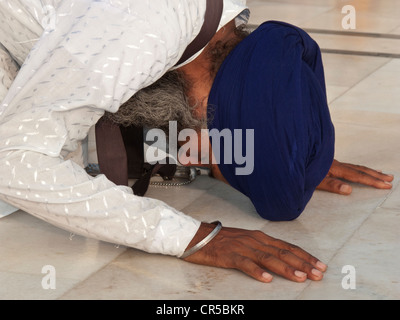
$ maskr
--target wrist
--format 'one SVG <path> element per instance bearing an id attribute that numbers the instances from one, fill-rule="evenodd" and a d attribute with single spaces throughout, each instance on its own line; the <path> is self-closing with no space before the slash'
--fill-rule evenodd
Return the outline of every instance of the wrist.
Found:
<path id="1" fill-rule="evenodd" d="M 208 223 L 202 222 L 199 229 L 181 257 L 181 259 L 184 259 L 195 253 L 205 247 L 208 243 L 212 241 L 222 228 L 222 224 L 218 221 L 212 223 Z"/>

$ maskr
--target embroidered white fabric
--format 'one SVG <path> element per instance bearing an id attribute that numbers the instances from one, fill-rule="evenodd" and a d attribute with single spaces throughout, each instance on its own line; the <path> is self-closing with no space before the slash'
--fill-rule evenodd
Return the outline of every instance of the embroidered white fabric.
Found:
<path id="1" fill-rule="evenodd" d="M 199 228 L 200 222 L 155 199 L 135 197 L 130 188 L 114 185 L 102 175 L 95 178 L 88 176 L 84 169 L 71 160 L 65 160 L 65 156 L 75 151 L 90 129 L 106 111 L 114 112 L 137 91 L 159 79 L 164 73 L 176 64 L 186 47 L 198 33 L 203 22 L 206 0 L 156 0 L 148 1 L 126 0 L 105 0 L 101 1 L 81 0 L 0 0 L 0 120 L 0 199 L 54 225 L 74 233 L 151 252 L 180 256 Z M 238 19 L 246 20 L 248 13 L 243 0 L 226 0 L 222 26 L 239 15 Z"/>

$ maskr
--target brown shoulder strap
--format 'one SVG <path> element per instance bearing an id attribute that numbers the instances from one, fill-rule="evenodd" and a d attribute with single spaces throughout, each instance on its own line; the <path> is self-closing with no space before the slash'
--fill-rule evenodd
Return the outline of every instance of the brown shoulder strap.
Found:
<path id="1" fill-rule="evenodd" d="M 207 0 L 205 16 L 203 25 L 198 35 L 188 46 L 180 59 L 177 64 L 178 65 L 182 64 L 189 59 L 206 46 L 216 33 L 221 20 L 222 15 L 223 11 L 223 0 Z"/>
<path id="2" fill-rule="evenodd" d="M 128 166 L 127 155 L 121 131 L 119 126 L 103 117 L 96 123 L 95 129 L 96 139 L 96 146 L 99 166 L 101 174 L 105 174 L 108 179 L 118 185 L 128 185 Z"/>

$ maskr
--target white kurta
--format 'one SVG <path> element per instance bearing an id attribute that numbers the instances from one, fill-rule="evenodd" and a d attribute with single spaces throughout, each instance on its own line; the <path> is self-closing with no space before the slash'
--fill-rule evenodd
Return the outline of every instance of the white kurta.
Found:
<path id="1" fill-rule="evenodd" d="M 84 169 L 71 160 L 66 161 L 65 156 L 76 149 L 79 142 L 87 136 L 89 130 L 106 111 L 114 112 L 138 90 L 156 81 L 177 62 L 187 46 L 197 35 L 204 21 L 205 0 L 105 0 L 101 1 L 79 0 L 52 1 L 36 0 L 0 0 L 0 43 L 0 111 L 0 199 L 41 219 L 74 233 L 151 252 L 180 256 L 199 228 L 200 222 L 172 208 L 161 201 L 134 196 L 130 188 L 113 184 L 103 175 L 94 178 L 87 175 Z M 221 27 L 239 15 L 245 20 L 248 14 L 243 0 L 225 0 Z M 17 75 L 18 65 L 23 64 Z"/>

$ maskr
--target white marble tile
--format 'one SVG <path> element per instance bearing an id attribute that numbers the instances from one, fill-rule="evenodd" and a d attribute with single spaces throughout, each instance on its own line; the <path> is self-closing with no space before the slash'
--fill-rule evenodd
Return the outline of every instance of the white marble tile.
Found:
<path id="1" fill-rule="evenodd" d="M 85 299 L 89 297 L 93 299 L 162 299 L 170 300 L 181 299 L 204 299 L 214 295 L 210 290 L 210 273 L 215 272 L 213 268 L 196 273 L 196 268 L 192 268 L 185 262 L 173 257 L 153 255 L 138 251 L 133 249 L 128 251 L 106 267 L 95 274 L 63 296 L 62 299 Z"/>
<path id="2" fill-rule="evenodd" d="M 340 0 L 285 0 L 281 1 L 267 0 L 248 0 L 247 2 L 252 12 L 251 23 L 257 24 L 269 19 L 281 20 L 296 24 L 304 28 L 320 29 L 340 31 L 345 31 L 342 25 L 342 21 L 346 14 L 342 12 L 342 8 L 346 5 L 352 5 L 356 11 L 356 32 L 387 33 L 397 33 L 393 30 L 399 27 L 398 18 L 400 14 L 400 3 L 395 0 L 378 1 L 370 0 L 351 0 L 344 2 Z M 298 12 L 302 13 L 300 16 Z"/>
<path id="3" fill-rule="evenodd" d="M 368 57 L 348 55 L 323 53 L 323 60 L 327 90 L 327 95 L 329 104 L 333 103 L 338 98 L 344 94 L 357 84 L 363 80 L 384 65 L 391 59 L 378 57 Z"/>
<path id="4" fill-rule="evenodd" d="M 270 3 L 280 3 L 288 5 L 297 5 L 318 6 L 334 7 L 342 0 L 247 0 L 247 3 L 251 6 L 255 3 L 261 4 Z"/>
<path id="5" fill-rule="evenodd" d="M 359 164 L 389 173 L 394 173 L 399 171 L 400 156 L 399 141 L 399 129 L 386 129 L 384 125 L 380 127 L 370 127 L 363 125 L 344 124 L 336 121 L 336 147 L 335 156 L 339 161 Z"/>
<path id="6" fill-rule="evenodd" d="M 77 236 L 50 225 L 23 212 L 19 211 L 1 220 L 0 227 L 0 271 L 4 280 L 4 286 L 0 284 L 0 298 L 18 299 L 24 297 L 28 298 L 33 297 L 34 291 L 36 299 L 55 297 L 96 271 L 101 268 L 123 252 L 125 248 L 118 248 L 113 245 Z M 41 280 L 44 276 L 42 269 L 46 265 L 54 266 L 59 287 L 54 292 L 42 289 Z M 10 290 L 4 290 L 7 283 L 11 284 Z M 11 286 L 14 281 L 16 287 Z M 16 290 L 19 285 L 21 290 Z"/>
<path id="7" fill-rule="evenodd" d="M 269 20 L 273 20 L 284 21 L 292 24 L 299 25 L 325 12 L 330 10 L 331 6 L 325 5 L 321 2 L 319 4 L 311 5 L 293 2 L 292 3 L 277 1 L 247 1 L 250 8 L 251 14 L 249 23 L 257 25 Z"/>
<path id="8" fill-rule="evenodd" d="M 349 90 L 349 87 L 342 86 L 332 85 L 327 84 L 326 86 L 327 94 L 328 104 L 332 103 L 333 101 Z"/>
<path id="9" fill-rule="evenodd" d="M 185 208 L 184 212 L 192 216 L 201 221 L 211 222 L 217 220 L 221 221 L 224 225 L 232 227 L 239 227 L 247 229 L 259 229 L 264 226 L 268 222 L 259 216 L 249 198 L 222 182 L 218 181 L 215 185 Z"/>
<path id="10" fill-rule="evenodd" d="M 356 15 L 355 29 L 345 29 L 342 22 L 346 17 L 347 13 L 342 13 L 342 8 L 348 3 L 342 3 L 344 4 L 328 11 L 326 11 L 315 17 L 310 18 L 306 21 L 302 21 L 301 27 L 305 28 L 331 30 L 345 32 L 350 31 L 370 33 L 380 33 L 384 34 L 390 32 L 399 25 L 398 17 L 394 15 L 383 16 L 381 13 L 368 11 L 363 10 L 361 6 L 355 5 Z M 347 21 L 345 20 L 345 26 Z"/>
<path id="11" fill-rule="evenodd" d="M 398 210 L 382 209 L 377 209 L 363 224 L 337 253 L 330 263 L 330 266 L 323 283 L 313 283 L 298 297 L 301 299 L 344 299 L 348 300 L 353 299 L 374 299 L 389 299 L 398 300 L 400 297 L 400 272 L 398 268 L 400 261 L 396 253 L 400 250 L 400 240 L 398 232 L 400 225 L 400 214 Z M 343 267 L 347 265 L 355 267 L 355 289 L 343 289 L 342 282 L 345 276 L 350 276 L 350 271 L 342 272 Z M 350 283 L 347 277 L 344 283 Z"/>
<path id="12" fill-rule="evenodd" d="M 336 155 L 339 160 L 353 162 L 373 167 L 384 171 L 399 172 L 400 154 L 400 110 L 398 102 L 400 92 L 396 83 L 400 69 L 400 60 L 392 60 L 350 89 L 330 104 L 332 118 L 336 128 Z"/>
<path id="13" fill-rule="evenodd" d="M 345 244 L 348 239 L 352 234 L 362 223 L 383 201 L 390 192 L 390 191 L 377 190 L 352 183 L 353 189 L 351 196 L 343 196 L 326 192 L 317 191 L 302 214 L 297 220 L 289 222 L 270 222 L 263 227 L 262 231 L 272 236 L 289 242 L 298 245 L 325 263 L 329 263 L 330 259 L 335 255 L 336 251 Z"/>
<path id="14" fill-rule="evenodd" d="M 395 211 L 400 212 L 400 185 L 397 185 L 397 187 L 395 187 L 390 195 L 380 206 L 380 208 L 387 209 Z M 399 176 L 396 177 L 399 178 Z"/>
<path id="15" fill-rule="evenodd" d="M 313 38 L 319 45 L 323 49 L 333 51 L 341 51 L 360 52 L 364 54 L 378 54 L 382 56 L 389 55 L 399 55 L 400 53 L 399 39 L 380 38 L 376 37 L 357 36 L 341 35 L 331 34 L 315 33 L 309 32 Z"/>
<path id="16" fill-rule="evenodd" d="M 373 0 L 352 0 L 351 3 L 361 14 L 369 13 L 369 14 L 378 16 L 384 18 L 390 18 L 397 19 L 400 14 L 400 3 L 396 0 L 375 1 Z"/>
<path id="17" fill-rule="evenodd" d="M 151 255 L 134 250 L 130 250 L 112 263 L 65 294 L 61 299 L 139 299 L 172 300 L 226 300 L 237 299 L 241 300 L 276 299 L 294 299 L 308 284 L 295 284 L 277 277 L 271 284 L 264 284 L 254 280 L 240 272 L 233 270 L 228 270 L 192 264 L 182 261 L 177 258 Z"/>
<path id="18" fill-rule="evenodd" d="M 41 286 L 43 280 L 46 285 L 47 281 L 42 279 L 47 275 L 43 274 L 39 271 L 35 274 L 31 274 L 8 272 L 4 272 L 0 271 L 0 300 L 52 300 L 57 299 L 80 282 L 78 280 L 61 278 L 56 275 L 55 287 L 54 289 Z"/>
<path id="19" fill-rule="evenodd" d="M 351 88 L 382 67 L 391 60 L 387 58 L 358 56 L 351 55 L 333 54 L 323 53 L 322 57 L 324 66 L 326 82 L 328 86 L 330 85 L 343 87 L 347 88 Z"/>
<path id="20" fill-rule="evenodd" d="M 393 59 L 385 65 L 355 86 L 345 95 L 336 100 L 334 104 L 331 105 L 331 108 L 365 111 L 381 112 L 397 114 L 400 114 L 400 107 L 399 103 L 400 99 L 400 80 L 399 76 L 400 64 L 400 59 Z"/>
<path id="21" fill-rule="evenodd" d="M 399 26 L 395 28 L 395 29 L 390 31 L 390 34 L 396 35 L 400 35 L 400 24 Z"/>
<path id="22" fill-rule="evenodd" d="M 366 109 L 361 111 L 356 109 L 352 109 L 348 107 L 340 108 L 340 105 L 337 105 L 335 100 L 335 103 L 331 104 L 331 115 L 334 121 L 342 124 L 359 126 L 368 127 L 371 129 L 396 130 L 398 127 L 400 119 L 400 115 L 396 113 L 376 112 L 376 110 L 367 111 Z M 364 98 L 360 95 L 360 101 Z M 352 94 L 349 89 L 349 94 Z"/>

